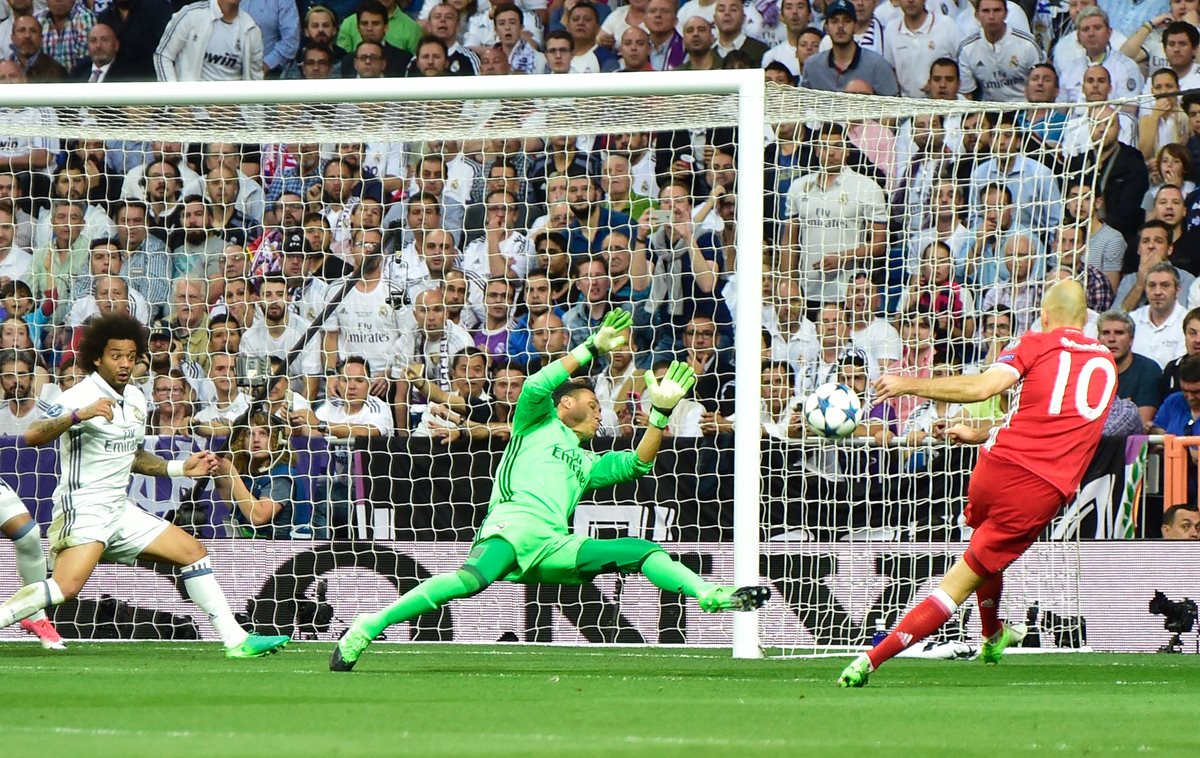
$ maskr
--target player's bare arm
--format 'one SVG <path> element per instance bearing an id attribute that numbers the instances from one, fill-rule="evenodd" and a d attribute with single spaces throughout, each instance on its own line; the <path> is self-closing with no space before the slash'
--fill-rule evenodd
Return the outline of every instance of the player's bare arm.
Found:
<path id="1" fill-rule="evenodd" d="M 991 419 L 977 419 L 970 422 L 964 421 L 941 425 L 935 425 L 934 436 L 940 441 L 948 441 L 954 444 L 975 445 L 985 443 L 990 435 L 991 429 L 998 425 L 1002 422 Z"/>
<path id="2" fill-rule="evenodd" d="M 1005 368 L 995 367 L 979 375 L 926 378 L 895 376 L 884 376 L 877 379 L 874 385 L 876 401 L 880 402 L 906 395 L 913 395 L 937 401 L 963 403 L 983 401 L 1012 387 L 1019 378 L 1016 373 Z"/>
<path id="3" fill-rule="evenodd" d="M 192 478 L 209 475 L 216 472 L 218 468 L 218 459 L 211 451 L 203 451 L 193 454 L 183 461 L 182 475 Z M 131 472 L 148 476 L 161 477 L 169 476 L 168 466 L 169 462 L 145 450 L 138 450 L 135 454 Z"/>
<path id="4" fill-rule="evenodd" d="M 31 424 L 24 434 L 24 440 L 27 445 L 34 446 L 39 446 L 51 443 L 72 427 L 79 423 L 95 417 L 102 417 L 109 421 L 113 420 L 113 402 L 109 399 L 103 398 L 81 409 L 73 411 L 69 414 L 65 413 L 56 418 L 39 420 Z"/>

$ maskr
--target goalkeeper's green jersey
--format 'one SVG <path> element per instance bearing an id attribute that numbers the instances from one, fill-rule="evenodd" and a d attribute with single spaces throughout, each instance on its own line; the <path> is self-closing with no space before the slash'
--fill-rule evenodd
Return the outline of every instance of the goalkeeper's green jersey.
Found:
<path id="1" fill-rule="evenodd" d="M 518 399 L 513 418 L 511 438 L 503 454 L 494 482 L 487 515 L 476 542 L 498 535 L 514 546 L 521 569 L 526 570 L 570 540 L 570 519 L 580 499 L 588 491 L 636 479 L 652 470 L 654 464 L 642 462 L 632 450 L 597 454 L 581 448 L 578 436 L 558 419 L 552 397 L 554 390 L 570 376 L 558 360 L 528 378 Z"/>

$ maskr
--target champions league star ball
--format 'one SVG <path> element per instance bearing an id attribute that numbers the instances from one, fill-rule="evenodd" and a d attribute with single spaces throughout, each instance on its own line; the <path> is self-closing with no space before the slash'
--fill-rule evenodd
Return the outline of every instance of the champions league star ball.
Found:
<path id="1" fill-rule="evenodd" d="M 844 438 L 852 434 L 857 426 L 862 409 L 859 398 L 853 390 L 844 384 L 828 383 L 818 386 L 807 398 L 805 404 L 805 419 L 808 426 L 815 434 L 832 439 Z"/>

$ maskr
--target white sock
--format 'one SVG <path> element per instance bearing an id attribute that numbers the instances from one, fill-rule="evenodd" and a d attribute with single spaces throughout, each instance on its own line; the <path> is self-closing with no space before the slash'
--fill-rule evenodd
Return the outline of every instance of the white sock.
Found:
<path id="1" fill-rule="evenodd" d="M 22 580 L 22 585 L 29 585 L 46 579 L 47 572 L 45 555 L 42 550 L 39 533 L 36 522 L 31 521 L 26 524 L 24 529 L 12 538 L 16 559 L 18 573 Z M 37 621 L 46 618 L 44 611 L 39 610 L 27 618 Z"/>
<path id="2" fill-rule="evenodd" d="M 45 579 L 25 586 L 0 606 L 0 629 L 4 628 L 31 616 L 46 607 L 62 604 L 64 597 L 57 583 L 52 579 Z"/>
<path id="3" fill-rule="evenodd" d="M 207 556 L 184 568 L 181 572 L 185 588 L 191 600 L 205 612 L 227 648 L 236 647 L 249 637 L 249 633 L 244 630 L 233 616 L 224 593 L 213 576 L 209 558 Z"/>

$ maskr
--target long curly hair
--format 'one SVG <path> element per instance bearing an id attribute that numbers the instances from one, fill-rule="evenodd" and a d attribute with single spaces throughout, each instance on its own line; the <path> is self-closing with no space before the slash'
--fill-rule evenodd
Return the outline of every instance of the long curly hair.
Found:
<path id="1" fill-rule="evenodd" d="M 123 314 L 109 314 L 94 319 L 83 326 L 83 335 L 76 350 L 77 364 L 82 366 L 88 372 L 94 371 L 107 346 L 110 341 L 131 341 L 135 343 L 138 358 L 149 356 L 148 343 L 149 333 L 145 326 L 131 316 Z"/>
<path id="2" fill-rule="evenodd" d="M 237 427 L 232 433 L 229 444 L 234 467 L 239 473 L 254 476 L 264 473 L 282 462 L 287 462 L 289 466 L 294 465 L 294 452 L 290 449 L 288 428 L 280 418 L 265 411 L 256 411 L 249 416 L 245 425 Z M 267 427 L 270 443 L 270 457 L 264 465 L 255 466 L 249 447 L 249 431 L 255 427 Z"/>

